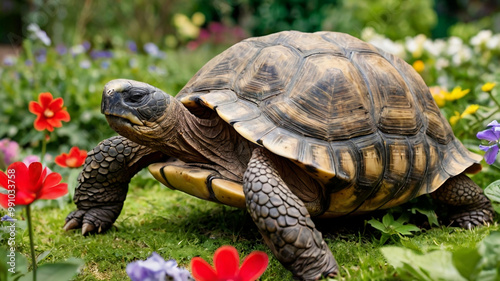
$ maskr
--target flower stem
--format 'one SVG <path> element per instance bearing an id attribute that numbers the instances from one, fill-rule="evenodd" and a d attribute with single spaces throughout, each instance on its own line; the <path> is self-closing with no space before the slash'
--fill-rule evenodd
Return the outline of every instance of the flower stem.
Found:
<path id="1" fill-rule="evenodd" d="M 47 133 L 43 138 L 42 142 L 41 155 L 40 161 L 42 164 L 43 165 L 45 161 L 45 157 L 47 144 L 47 139 L 49 135 Z"/>
<path id="2" fill-rule="evenodd" d="M 34 246 L 33 229 L 31 216 L 30 205 L 27 205 L 26 208 L 27 217 L 29 233 L 30 246 L 31 250 L 31 254 L 33 271 L 33 281 L 36 281 L 37 276 L 36 275 L 37 264 L 36 257 L 35 253 Z"/>
<path id="3" fill-rule="evenodd" d="M 500 110 L 500 104 L 493 95 L 492 92 L 493 91 L 488 91 L 488 94 L 493 101 L 497 106 Z"/>

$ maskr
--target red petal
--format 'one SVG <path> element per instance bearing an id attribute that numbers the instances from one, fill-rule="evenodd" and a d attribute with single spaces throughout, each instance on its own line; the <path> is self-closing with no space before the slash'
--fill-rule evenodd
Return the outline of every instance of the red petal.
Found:
<path id="1" fill-rule="evenodd" d="M 225 245 L 216 250 L 214 257 L 214 265 L 216 269 L 218 277 L 221 278 L 231 279 L 238 275 L 239 263 L 239 256 L 236 248 L 231 246 Z"/>
<path id="2" fill-rule="evenodd" d="M 44 115 L 38 115 L 34 123 L 34 125 L 35 129 L 39 131 L 43 131 L 46 129 L 50 131 L 53 131 L 53 129 L 51 125 L 49 124 L 45 118 L 46 117 L 41 117 Z"/>
<path id="3" fill-rule="evenodd" d="M 25 190 L 30 191 L 29 175 L 28 171 L 28 167 L 22 162 L 16 162 L 14 163 L 10 164 L 7 171 L 12 169 L 16 172 L 10 174 L 14 175 L 15 184 L 16 196 L 19 191 Z M 6 179 L 4 188 L 5 187 L 7 190 L 7 185 L 8 181 Z"/>
<path id="4" fill-rule="evenodd" d="M 6 194 L 0 193 L 0 204 L 3 208 L 7 209 L 8 207 L 8 195 Z"/>
<path id="5" fill-rule="evenodd" d="M 48 107 L 51 111 L 56 112 L 61 110 L 64 102 L 62 98 L 61 97 L 55 98 L 57 99 L 52 100 Z"/>
<path id="6" fill-rule="evenodd" d="M 42 164 L 39 162 L 34 162 L 29 165 L 29 179 L 28 183 L 29 185 L 26 190 L 32 193 L 37 193 L 41 190 L 43 181 L 46 174 L 46 170 L 44 170 Z"/>
<path id="7" fill-rule="evenodd" d="M 218 281 L 217 274 L 216 272 L 206 261 L 199 257 L 194 257 L 191 261 L 191 271 L 193 276 L 196 281 Z"/>
<path id="8" fill-rule="evenodd" d="M 62 167 L 67 167 L 66 162 L 66 160 L 68 156 L 66 153 L 63 153 L 55 157 L 55 163 Z"/>
<path id="9" fill-rule="evenodd" d="M 69 152 L 69 157 L 74 158 L 79 158 L 80 152 L 79 148 L 77 147 L 72 147 Z"/>
<path id="10" fill-rule="evenodd" d="M 247 256 L 243 262 L 240 271 L 239 275 L 242 281 L 253 281 L 258 279 L 265 271 L 268 265 L 269 260 L 267 254 L 263 252 L 259 251 L 254 251 Z"/>
<path id="11" fill-rule="evenodd" d="M 60 184 L 53 186 L 49 188 L 43 188 L 41 193 L 39 194 L 37 199 L 56 199 L 68 193 L 68 190 L 67 183 L 60 183 Z"/>
<path id="12" fill-rule="evenodd" d="M 62 178 L 62 177 L 59 173 L 53 172 L 46 176 L 46 178 L 43 183 L 43 189 L 50 188 L 57 185 L 61 182 Z"/>
<path id="13" fill-rule="evenodd" d="M 52 118 L 47 118 L 47 123 L 52 126 L 57 128 L 62 127 L 62 125 L 61 120 L 57 119 L 56 120 L 53 116 Z"/>
<path id="14" fill-rule="evenodd" d="M 6 174 L 2 171 L 0 171 L 0 186 L 4 187 L 6 190 L 8 187 L 8 178 Z"/>
<path id="15" fill-rule="evenodd" d="M 21 191 L 16 191 L 15 204 L 18 205 L 28 205 L 32 203 L 36 198 L 36 194 L 28 191 L 29 190 L 19 190 Z"/>
<path id="16" fill-rule="evenodd" d="M 53 97 L 51 93 L 47 92 L 43 93 L 40 93 L 38 99 L 39 97 L 39 102 L 41 106 L 44 110 L 48 108 L 50 104 L 53 100 Z"/>
<path id="17" fill-rule="evenodd" d="M 63 121 L 68 122 L 70 121 L 70 116 L 68 112 L 64 110 L 61 110 L 56 112 L 53 118 Z"/>
<path id="18" fill-rule="evenodd" d="M 43 110 L 44 111 L 40 104 L 34 101 L 30 101 L 29 106 L 29 111 L 34 114 L 38 115 L 43 114 Z"/>

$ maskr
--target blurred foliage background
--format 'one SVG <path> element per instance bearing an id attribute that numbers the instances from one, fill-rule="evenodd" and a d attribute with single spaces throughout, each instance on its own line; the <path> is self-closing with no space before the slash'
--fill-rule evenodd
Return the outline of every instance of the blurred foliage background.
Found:
<path id="1" fill-rule="evenodd" d="M 27 154 L 39 146 L 44 134 L 33 129 L 34 116 L 28 112 L 28 101 L 35 100 L 40 92 L 51 92 L 56 98 L 62 96 L 73 120 L 51 134 L 48 150 L 55 154 L 75 146 L 90 150 L 101 140 L 115 134 L 108 126 L 100 111 L 101 89 L 107 81 L 117 78 L 127 78 L 147 82 L 175 95 L 200 67 L 230 45 L 250 36 L 258 36 L 284 30 L 297 30 L 310 32 L 325 30 L 345 32 L 361 38 L 401 57 L 411 64 L 419 66 L 419 71 L 429 86 L 440 86 L 442 90 L 451 92 L 457 86 L 471 90 L 469 94 L 459 100 L 447 102 L 441 109 L 447 118 L 454 117 L 454 130 L 458 137 L 476 151 L 478 142 L 474 133 L 496 117 L 497 103 L 490 98 L 499 94 L 496 89 L 487 94 L 479 89 L 486 81 L 499 82 L 500 34 L 500 0 L 422 0 L 416 1 L 394 0 L 196 0 L 124 0 L 108 1 L 86 0 L 0 0 L 0 71 L 0 139 L 7 138 L 17 141 Z M 473 115 L 468 107 L 474 104 L 480 106 Z"/>

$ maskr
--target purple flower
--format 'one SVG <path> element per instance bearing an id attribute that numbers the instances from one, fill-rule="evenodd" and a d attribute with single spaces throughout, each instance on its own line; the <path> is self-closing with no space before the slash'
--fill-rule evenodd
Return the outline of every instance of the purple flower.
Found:
<path id="1" fill-rule="evenodd" d="M 10 139 L 4 139 L 0 140 L 0 153 L 2 153 L 4 157 L 4 161 L 6 165 L 9 165 L 14 162 L 15 159 L 18 155 L 19 150 L 19 146 L 17 142 L 9 140 Z"/>
<path id="2" fill-rule="evenodd" d="M 107 50 L 92 50 L 90 54 L 91 58 L 95 60 L 95 59 L 106 58 L 111 58 L 113 57 L 113 53 L 111 51 Z"/>
<path id="3" fill-rule="evenodd" d="M 161 58 L 165 57 L 165 53 L 159 50 L 158 46 L 151 42 L 144 44 L 144 51 L 149 55 L 153 57 Z"/>
<path id="4" fill-rule="evenodd" d="M 110 62 L 106 60 L 102 61 L 100 65 L 102 69 L 108 69 L 110 65 Z"/>
<path id="5" fill-rule="evenodd" d="M 84 51 L 88 51 L 89 50 L 91 46 L 90 42 L 86 41 L 85 41 L 80 45 L 86 50 Z"/>
<path id="6" fill-rule="evenodd" d="M 495 120 L 487 125 L 488 129 L 482 131 L 477 133 L 477 138 L 483 140 L 487 140 L 489 145 L 480 145 L 479 148 L 486 152 L 484 156 L 486 163 L 490 164 L 490 165 L 494 163 L 498 154 L 499 150 L 500 130 L 500 124 Z"/>
<path id="7" fill-rule="evenodd" d="M 43 48 L 35 51 L 35 55 L 36 61 L 42 63 L 46 61 L 47 50 Z"/>
<path id="8" fill-rule="evenodd" d="M 134 53 L 137 53 L 137 44 L 132 40 L 128 40 L 126 43 L 129 50 Z"/>
<path id="9" fill-rule="evenodd" d="M 59 55 L 63 55 L 67 53 L 67 47 L 63 44 L 59 44 L 56 46 L 56 50 Z"/>
<path id="10" fill-rule="evenodd" d="M 16 220 L 11 217 L 7 215 L 4 215 L 4 216 L 0 218 L 0 221 L 2 221 L 15 222 Z"/>
<path id="11" fill-rule="evenodd" d="M 154 251 L 151 256 L 145 261 L 141 260 L 133 262 L 127 265 L 126 271 L 132 281 L 165 281 L 167 276 L 170 277 L 169 280 L 179 281 L 183 281 L 192 280 L 190 274 L 187 270 L 182 268 L 178 268 L 175 260 L 166 261 L 159 255 Z"/>
<path id="12" fill-rule="evenodd" d="M 3 61 L 3 64 L 7 66 L 11 66 L 15 64 L 16 58 L 12 56 L 9 55 L 5 57 Z"/>

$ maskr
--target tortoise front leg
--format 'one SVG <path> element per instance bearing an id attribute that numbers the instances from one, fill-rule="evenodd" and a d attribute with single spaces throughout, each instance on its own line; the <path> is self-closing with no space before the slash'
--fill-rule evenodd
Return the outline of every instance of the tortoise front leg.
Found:
<path id="1" fill-rule="evenodd" d="M 143 168 L 150 164 L 166 158 L 164 154 L 133 142 L 121 136 L 115 136 L 101 142 L 94 149 L 88 153 L 83 169 L 78 178 L 79 183 L 75 191 L 74 201 L 78 209 L 70 213 L 65 220 L 64 230 L 68 230 L 82 227 L 82 235 L 96 231 L 100 233 L 109 229 L 118 217 L 122 209 L 128 190 L 128 185 L 132 177 Z"/>
<path id="2" fill-rule="evenodd" d="M 463 174 L 461 174 L 447 180 L 441 187 L 431 194 L 433 198 L 449 206 L 451 215 L 449 219 L 450 219 L 452 223 L 467 229 L 485 224 L 493 223 L 494 213 L 495 213 L 491 203 L 485 195 L 482 189 L 468 177 Z"/>
<path id="3" fill-rule="evenodd" d="M 244 176 L 243 185 L 246 201 L 246 206 L 264 239 L 278 260 L 289 270 L 293 273 L 294 277 L 303 280 L 316 280 L 323 276 L 335 276 L 338 271 L 338 266 L 328 246 L 322 238 L 321 234 L 316 228 L 304 204 L 296 195 L 292 193 L 283 181 L 261 147 L 254 150 Z"/>

